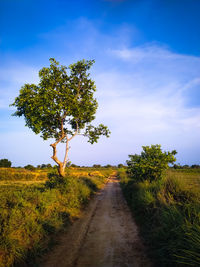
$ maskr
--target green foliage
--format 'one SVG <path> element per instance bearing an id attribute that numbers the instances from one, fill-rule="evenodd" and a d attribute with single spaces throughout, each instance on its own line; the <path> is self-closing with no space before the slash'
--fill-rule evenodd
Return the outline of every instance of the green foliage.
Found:
<path id="1" fill-rule="evenodd" d="M 112 165 L 108 164 L 104 167 L 107 168 L 112 168 Z"/>
<path id="2" fill-rule="evenodd" d="M 124 177 L 125 171 L 123 174 L 119 173 L 122 188 L 127 201 L 133 212 L 136 219 L 140 226 L 141 233 L 149 247 L 149 253 L 155 260 L 157 266 L 200 266 L 200 209 L 200 188 L 196 186 L 196 178 L 200 183 L 200 177 L 195 173 L 180 172 L 179 170 L 175 171 L 167 170 L 167 176 L 157 180 L 152 181 L 146 180 L 137 182 L 128 176 Z"/>
<path id="3" fill-rule="evenodd" d="M 174 164 L 173 167 L 175 169 L 185 169 L 183 170 L 187 169 L 194 170 L 199 170 L 200 172 L 200 165 L 194 164 L 190 166 L 186 164 L 187 165 Z"/>
<path id="4" fill-rule="evenodd" d="M 107 127 L 102 124 L 101 124 L 97 127 L 93 127 L 95 126 L 89 125 L 87 126 L 86 129 L 84 136 L 87 136 L 89 138 L 88 141 L 89 143 L 93 144 L 93 143 L 98 141 L 98 140 L 101 135 L 106 135 L 104 136 L 109 137 L 110 133 L 110 132 Z"/>
<path id="5" fill-rule="evenodd" d="M 200 211 L 197 215 L 196 213 L 196 217 L 198 220 L 196 219 L 195 223 L 191 223 L 191 220 L 186 220 L 186 222 L 183 228 L 185 234 L 185 238 L 184 240 L 187 246 L 183 249 L 176 255 L 178 263 L 183 265 L 186 266 L 200 266 Z"/>
<path id="6" fill-rule="evenodd" d="M 36 169 L 33 165 L 27 164 L 29 165 L 24 166 L 24 168 L 28 170 L 33 171 Z"/>
<path id="7" fill-rule="evenodd" d="M 69 161 L 68 156 L 69 145 L 68 143 L 75 135 L 80 134 L 88 138 L 88 142 L 92 144 L 98 141 L 99 137 L 103 135 L 109 138 L 110 132 L 108 128 L 102 124 L 97 127 L 95 127 L 90 124 L 95 118 L 96 111 L 98 106 L 97 101 L 94 97 L 94 93 L 96 90 L 95 82 L 90 78 L 90 74 L 88 71 L 94 63 L 94 60 L 86 60 L 79 61 L 67 67 L 58 64 L 60 63 L 51 57 L 50 62 L 50 67 L 44 67 L 39 72 L 40 81 L 38 85 L 32 84 L 26 84 L 21 88 L 19 96 L 15 98 L 15 100 L 13 104 L 17 109 L 13 116 L 24 116 L 27 126 L 32 129 L 34 133 L 38 134 L 40 133 L 42 138 L 45 140 L 49 138 L 55 138 L 55 143 L 51 144 L 53 151 L 53 155 L 52 159 L 59 165 L 58 171 L 61 176 L 64 176 L 66 166 Z M 63 162 L 58 159 L 56 154 L 57 152 L 56 147 L 59 142 L 66 142 L 66 150 Z M 85 127 L 85 132 L 81 133 L 81 132 Z"/>
<path id="8" fill-rule="evenodd" d="M 11 167 L 12 164 L 11 161 L 10 161 L 7 159 L 1 159 L 0 162 L 0 167 Z"/>
<path id="9" fill-rule="evenodd" d="M 117 167 L 119 168 L 123 168 L 126 167 L 122 164 L 118 164 Z"/>
<path id="10" fill-rule="evenodd" d="M 161 179 L 162 176 L 165 170 L 169 167 L 167 164 L 172 163 L 176 160 L 174 156 L 177 152 L 174 150 L 171 152 L 162 152 L 161 147 L 160 145 L 151 145 L 151 147 L 147 146 L 142 146 L 143 150 L 140 155 L 134 154 L 136 155 L 129 155 L 130 160 L 127 160 L 128 170 L 128 172 L 133 179 L 140 181 L 148 180 L 152 181 L 154 180 Z"/>
<path id="11" fill-rule="evenodd" d="M 41 137 L 45 140 L 49 138 L 54 138 L 57 140 L 61 137 L 64 130 L 64 134 L 73 134 L 75 129 L 82 129 L 93 120 L 95 119 L 95 114 L 98 105 L 93 93 L 96 91 L 95 83 L 90 79 L 90 75 L 87 72 L 93 64 L 95 60 L 83 60 L 69 66 L 68 68 L 59 64 L 55 59 L 51 58 L 50 61 L 50 67 L 44 67 L 39 72 L 40 81 L 38 85 L 32 84 L 26 84 L 21 88 L 19 96 L 17 97 L 12 105 L 16 107 L 17 111 L 13 114 L 16 116 L 25 116 L 26 126 L 30 127 L 36 134 L 41 133 Z M 109 132 L 106 126 L 100 124 L 99 128 L 88 125 L 84 135 L 89 137 L 89 142 L 95 143 L 101 134 L 108 136 Z"/>
<path id="12" fill-rule="evenodd" d="M 42 165 L 38 165 L 37 168 L 40 169 L 45 169 L 45 168 L 49 169 L 54 168 L 50 165 L 52 164 L 40 164 Z"/>
<path id="13" fill-rule="evenodd" d="M 95 164 L 94 163 L 93 168 L 101 168 L 101 165 L 99 164 Z"/>
<path id="14" fill-rule="evenodd" d="M 117 176 L 120 180 L 121 184 L 124 184 L 122 183 L 126 184 L 127 183 L 129 179 L 127 175 L 126 169 L 124 167 L 123 169 L 121 168 L 117 170 Z"/>

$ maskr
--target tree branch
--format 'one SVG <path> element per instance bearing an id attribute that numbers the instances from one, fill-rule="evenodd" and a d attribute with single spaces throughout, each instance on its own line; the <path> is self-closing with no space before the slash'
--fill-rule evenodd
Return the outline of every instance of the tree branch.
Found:
<path id="1" fill-rule="evenodd" d="M 77 121 L 76 122 L 76 130 L 74 134 L 69 138 L 69 142 L 70 141 L 78 134 L 79 127 Z"/>

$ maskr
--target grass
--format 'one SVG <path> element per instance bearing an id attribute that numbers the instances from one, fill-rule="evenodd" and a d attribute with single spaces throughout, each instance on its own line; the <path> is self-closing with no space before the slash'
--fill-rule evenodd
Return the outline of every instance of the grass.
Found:
<path id="1" fill-rule="evenodd" d="M 156 266 L 200 266 L 200 182 L 200 171 L 180 170 L 182 171 L 168 170 L 166 177 L 159 181 L 155 181 L 151 182 L 147 181 L 135 183 L 127 176 L 123 169 L 119 174 L 123 191 L 128 203 L 132 210 L 141 228 L 141 233 L 149 247 L 149 253 L 156 261 Z"/>
<path id="2" fill-rule="evenodd" d="M 47 179 L 47 171 L 38 170 L 36 171 L 32 171 L 21 168 L 0 168 L 0 182 L 3 181 L 14 181 L 19 180 L 28 181 L 45 180 Z"/>
<path id="3" fill-rule="evenodd" d="M 33 171 L 22 168 L 0 168 L 0 185 L 4 183 L 9 183 L 17 181 L 17 182 L 22 181 L 26 181 L 29 183 L 32 181 L 41 181 L 45 182 L 47 180 L 49 171 L 50 172 L 55 171 L 55 169 L 46 169 L 40 170 L 42 169 L 37 169 Z M 66 169 L 66 175 L 71 176 L 79 177 L 82 176 L 104 176 L 109 175 L 112 170 L 112 168 L 94 168 L 90 167 L 84 168 L 73 168 L 71 167 Z"/>
<path id="4" fill-rule="evenodd" d="M 26 181 L 23 183 L 5 183 L 0 185 L 0 267 L 9 267 L 14 265 L 21 266 L 25 261 L 28 266 L 34 266 L 34 258 L 44 252 L 47 248 L 52 236 L 63 229 L 81 214 L 81 209 L 89 200 L 92 195 L 104 185 L 106 177 L 113 171 L 111 170 L 105 173 L 97 172 L 83 177 L 81 171 L 79 176 L 77 175 L 73 177 L 69 175 L 63 179 L 59 178 L 55 173 L 49 174 L 49 179 L 41 183 Z"/>

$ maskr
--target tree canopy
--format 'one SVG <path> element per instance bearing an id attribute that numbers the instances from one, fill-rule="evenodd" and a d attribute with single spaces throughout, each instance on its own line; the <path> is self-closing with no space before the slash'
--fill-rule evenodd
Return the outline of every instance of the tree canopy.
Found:
<path id="1" fill-rule="evenodd" d="M 90 124 L 95 118 L 95 114 L 98 106 L 97 100 L 93 97 L 96 90 L 95 82 L 90 78 L 90 74 L 88 71 L 94 63 L 94 60 L 82 60 L 72 64 L 68 67 L 59 64 L 55 59 L 51 58 L 50 61 L 50 67 L 43 67 L 39 72 L 39 76 L 40 80 L 38 85 L 32 84 L 26 84 L 21 88 L 19 96 L 15 98 L 15 100 L 13 104 L 17 109 L 13 116 L 24 116 L 25 120 L 27 126 L 32 129 L 34 133 L 38 134 L 40 133 L 42 138 L 46 140 L 49 138 L 55 138 L 56 142 L 51 145 L 53 149 L 53 154 L 52 159 L 59 165 L 60 170 L 65 168 L 68 160 L 68 153 L 69 147 L 68 143 L 75 135 L 79 134 L 88 137 L 88 141 L 92 144 L 98 141 L 101 134 L 109 137 L 110 132 L 107 127 L 101 124 L 97 127 Z M 66 151 L 63 163 L 57 157 L 56 145 L 61 142 L 66 142 Z M 63 171 L 59 173 L 63 176 Z M 84 132 L 80 131 L 85 128 Z"/>

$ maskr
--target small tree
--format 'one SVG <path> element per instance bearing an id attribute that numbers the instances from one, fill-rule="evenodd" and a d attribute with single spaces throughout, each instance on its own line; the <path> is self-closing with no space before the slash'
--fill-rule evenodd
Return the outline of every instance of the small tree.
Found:
<path id="1" fill-rule="evenodd" d="M 33 171 L 36 169 L 33 165 L 27 164 L 29 165 L 24 166 L 24 168 L 28 170 Z"/>
<path id="2" fill-rule="evenodd" d="M 1 159 L 0 162 L 0 167 L 11 167 L 12 164 L 11 161 L 10 161 L 7 159 Z"/>
<path id="3" fill-rule="evenodd" d="M 169 166 L 169 163 L 173 164 L 176 160 L 177 159 L 173 156 L 177 154 L 178 153 L 174 150 L 171 152 L 162 152 L 161 147 L 160 145 L 151 145 L 151 147 L 147 146 L 142 146 L 143 150 L 140 155 L 134 154 L 136 155 L 129 155 L 130 160 L 127 160 L 128 170 L 128 172 L 133 179 L 139 181 L 149 180 L 151 181 L 161 179 L 164 172 Z"/>
<path id="4" fill-rule="evenodd" d="M 112 168 L 112 165 L 108 164 L 103 167 L 107 168 Z"/>
<path id="5" fill-rule="evenodd" d="M 96 90 L 95 84 L 90 78 L 88 71 L 94 63 L 93 59 L 88 61 L 83 60 L 69 66 L 68 68 L 59 64 L 55 59 L 51 58 L 50 61 L 50 67 L 44 67 L 39 72 L 40 81 L 38 85 L 32 84 L 26 84 L 21 88 L 19 96 L 17 97 L 12 105 L 17 107 L 17 111 L 12 115 L 25 117 L 26 125 L 33 130 L 36 134 L 41 133 L 41 137 L 45 140 L 49 138 L 55 138 L 55 142 L 51 144 L 53 151 L 52 159 L 57 163 L 59 174 L 64 177 L 65 173 L 65 168 L 68 161 L 69 142 L 78 134 L 88 137 L 88 141 L 92 144 L 98 141 L 100 135 L 104 135 L 108 138 L 110 133 L 107 127 L 101 124 L 97 127 L 90 125 L 90 122 L 94 120 L 98 104 L 93 95 Z M 60 161 L 57 156 L 57 146 L 61 142 L 67 143 L 63 161 Z M 85 130 L 82 134 L 81 132 L 85 127 Z"/>
<path id="6" fill-rule="evenodd" d="M 122 164 L 118 164 L 117 167 L 119 168 L 123 168 L 126 167 Z"/>
<path id="7" fill-rule="evenodd" d="M 91 167 L 96 168 L 101 168 L 101 165 L 99 164 L 95 164 Z"/>

